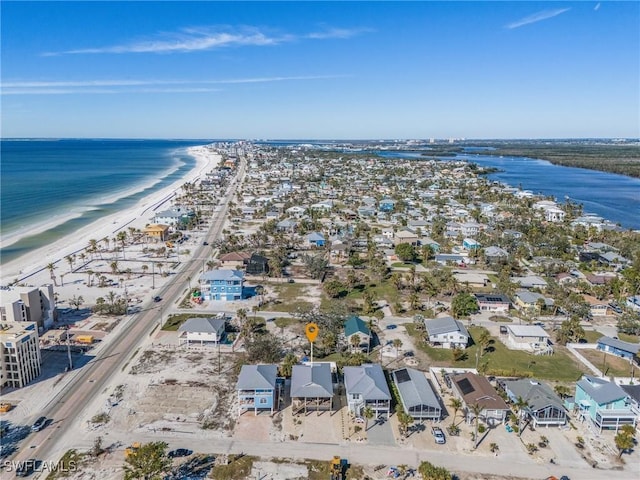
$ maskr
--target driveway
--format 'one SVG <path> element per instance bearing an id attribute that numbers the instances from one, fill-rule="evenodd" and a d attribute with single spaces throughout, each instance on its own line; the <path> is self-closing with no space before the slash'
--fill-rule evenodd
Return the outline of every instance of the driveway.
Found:
<path id="1" fill-rule="evenodd" d="M 381 424 L 379 421 L 373 422 L 372 420 L 367 433 L 368 443 L 371 445 L 380 445 L 395 446 L 396 444 L 390 422 L 385 418 Z"/>

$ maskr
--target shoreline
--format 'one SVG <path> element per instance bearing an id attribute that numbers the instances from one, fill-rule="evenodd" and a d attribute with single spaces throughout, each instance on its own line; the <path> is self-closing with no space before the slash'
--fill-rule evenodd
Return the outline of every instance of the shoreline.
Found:
<path id="1" fill-rule="evenodd" d="M 195 159 L 195 165 L 180 178 L 163 188 L 143 197 L 132 206 L 107 215 L 80 228 L 47 245 L 21 255 L 1 266 L 0 283 L 5 286 L 17 279 L 28 280 L 28 284 L 40 285 L 51 281 L 45 267 L 50 263 L 58 264 L 64 260 L 66 256 L 81 252 L 87 247 L 90 239 L 100 240 L 106 237 L 111 237 L 124 228 L 131 226 L 142 228 L 151 221 L 152 216 L 149 212 L 161 207 L 173 198 L 185 183 L 193 182 L 209 171 L 219 165 L 221 159 L 220 155 L 208 149 L 206 145 L 187 147 L 186 153 Z M 141 189 L 137 187 L 128 194 L 132 195 L 154 185 L 150 184 Z M 35 281 L 35 276 L 43 271 L 46 277 L 43 281 Z M 180 166 L 177 165 L 169 171 L 174 171 Z"/>
<path id="2" fill-rule="evenodd" d="M 157 177 L 150 178 L 138 184 L 125 188 L 121 190 L 117 190 L 103 197 L 97 197 L 83 205 L 73 205 L 67 213 L 56 215 L 50 218 L 39 221 L 34 226 L 27 226 L 5 234 L 0 235 L 0 249 L 5 249 L 23 240 L 43 233 L 61 226 L 73 220 L 81 218 L 85 215 L 89 214 L 93 211 L 99 210 L 123 200 L 141 193 L 148 189 L 152 188 L 159 183 L 179 170 L 185 163 L 177 159 L 173 164 L 161 171 Z M 197 168 L 197 159 L 189 153 L 188 148 L 185 149 L 186 154 L 194 158 L 195 164 L 193 168 Z"/>

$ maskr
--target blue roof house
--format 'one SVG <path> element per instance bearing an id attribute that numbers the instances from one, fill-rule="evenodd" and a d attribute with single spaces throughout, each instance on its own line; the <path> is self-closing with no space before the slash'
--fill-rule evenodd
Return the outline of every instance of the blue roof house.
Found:
<path id="1" fill-rule="evenodd" d="M 574 407 L 580 420 L 588 422 L 600 432 L 605 428 L 612 428 L 617 431 L 621 425 L 630 424 L 635 426 L 636 416 L 630 406 L 630 401 L 627 394 L 619 385 L 597 377 L 587 375 L 583 375 L 582 379 L 577 382 Z"/>
<path id="2" fill-rule="evenodd" d="M 394 210 L 396 202 L 394 200 L 390 199 L 384 199 L 379 202 L 379 210 L 383 212 L 391 212 Z"/>
<path id="3" fill-rule="evenodd" d="M 276 404 L 277 388 L 276 390 L 278 365 L 243 365 L 240 372 L 236 386 L 239 403 L 239 415 L 248 410 L 253 410 L 255 415 L 260 410 L 269 410 L 272 415 Z"/>
<path id="4" fill-rule="evenodd" d="M 218 300 L 227 301 L 240 300 L 246 298 L 243 286 L 244 280 L 244 272 L 237 270 L 221 269 L 206 272 L 200 276 L 200 287 L 205 300 Z"/>
<path id="5" fill-rule="evenodd" d="M 315 247 L 323 247 L 325 244 L 325 237 L 321 234 L 317 232 L 311 232 L 313 233 L 308 234 L 306 238 L 308 246 L 309 245 Z"/>

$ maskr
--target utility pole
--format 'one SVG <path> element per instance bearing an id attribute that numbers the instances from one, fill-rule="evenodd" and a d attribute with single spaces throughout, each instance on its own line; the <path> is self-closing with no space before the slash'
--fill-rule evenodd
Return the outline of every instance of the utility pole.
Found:
<path id="1" fill-rule="evenodd" d="M 155 262 L 152 261 L 152 289 L 155 289 Z"/>
<path id="2" fill-rule="evenodd" d="M 72 359 L 71 354 L 70 346 L 69 333 L 69 327 L 67 327 L 66 334 L 66 338 L 67 350 L 69 366 L 69 371 L 73 369 Z"/>

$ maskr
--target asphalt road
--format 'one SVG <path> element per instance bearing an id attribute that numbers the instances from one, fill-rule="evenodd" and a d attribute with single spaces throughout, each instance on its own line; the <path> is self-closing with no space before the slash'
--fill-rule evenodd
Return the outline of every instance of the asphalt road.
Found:
<path id="1" fill-rule="evenodd" d="M 77 425 L 76 420 L 86 406 L 91 404 L 108 386 L 112 378 L 126 365 L 137 349 L 158 326 L 160 305 L 156 308 L 149 308 L 131 316 L 109 341 L 105 348 L 77 374 L 76 378 L 65 386 L 39 414 L 53 420 L 51 424 L 41 431 L 31 434 L 25 438 L 13 460 L 22 461 L 33 458 L 48 461 L 55 461 L 60 455 L 60 447 L 66 443 L 62 440 L 67 435 L 73 433 L 72 427 Z M 194 253 L 192 257 L 170 282 L 155 292 L 162 298 L 163 307 L 169 309 L 174 302 L 181 300 L 190 279 L 198 277 L 202 259 L 206 248 L 210 250 L 210 246 L 201 245 Z M 211 244 L 220 237 L 227 213 L 229 201 L 235 193 L 246 168 L 246 162 L 242 161 L 235 180 L 232 180 L 226 194 L 221 200 L 222 208 L 214 214 L 210 228 L 204 240 Z M 8 477 L 3 473 L 2 478 Z"/>

